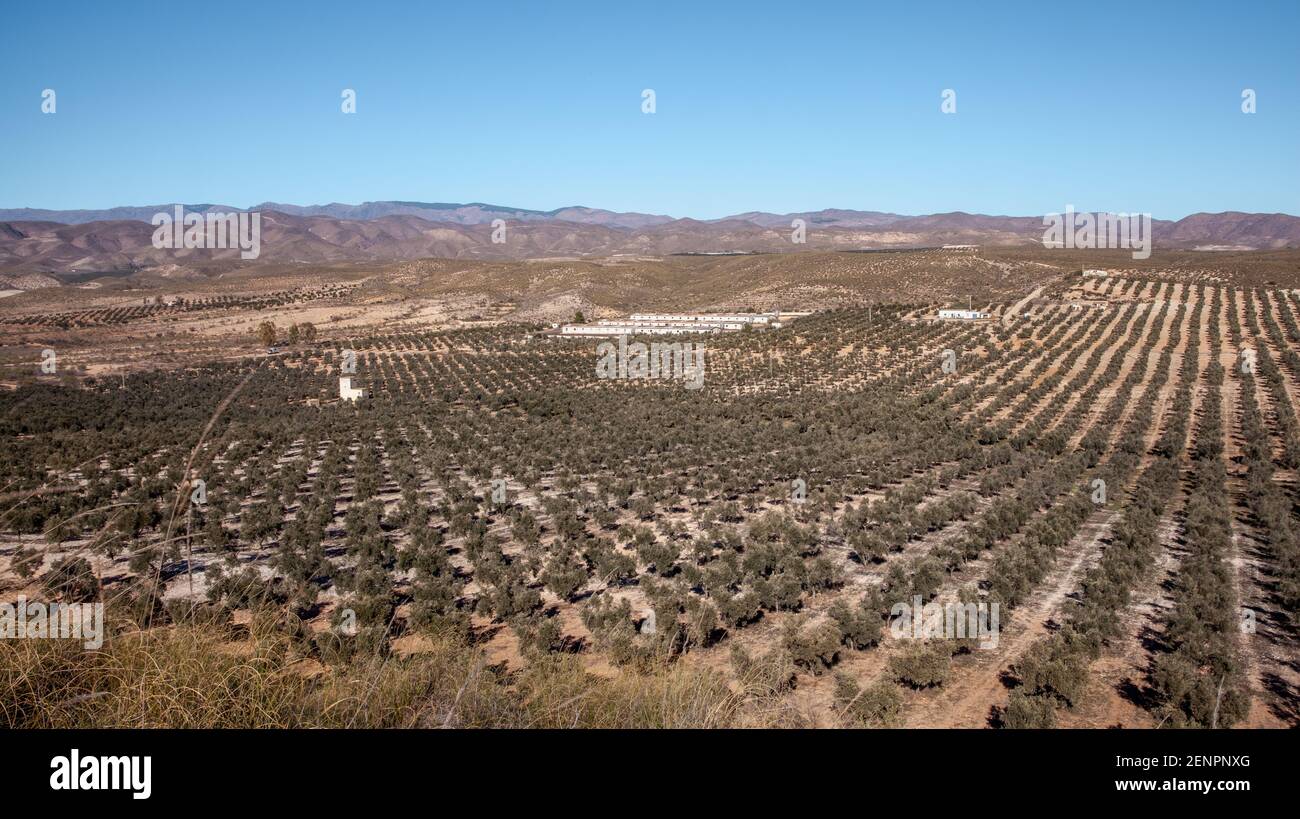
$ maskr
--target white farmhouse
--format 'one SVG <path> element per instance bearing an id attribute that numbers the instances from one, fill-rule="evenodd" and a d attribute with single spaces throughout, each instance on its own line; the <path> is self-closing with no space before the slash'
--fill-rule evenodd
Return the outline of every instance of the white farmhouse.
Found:
<path id="1" fill-rule="evenodd" d="M 939 309 L 937 318 L 944 319 L 979 320 L 989 318 L 989 314 L 985 312 L 977 311 L 970 309 Z"/>
<path id="2" fill-rule="evenodd" d="M 361 388 L 354 388 L 352 385 L 352 378 L 347 376 L 339 377 L 339 395 L 342 400 L 355 402 L 358 399 L 365 397 L 365 391 Z"/>

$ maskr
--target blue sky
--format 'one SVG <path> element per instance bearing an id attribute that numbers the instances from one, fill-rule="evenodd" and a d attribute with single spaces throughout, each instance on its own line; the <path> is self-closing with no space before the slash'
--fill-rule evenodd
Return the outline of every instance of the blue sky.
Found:
<path id="1" fill-rule="evenodd" d="M 1300 2 L 952 3 L 400 3 L 46 3 L 7 10 L 0 45 L 0 207 L 91 208 L 182 201 L 247 206 L 269 200 L 302 204 L 374 200 L 475 201 L 542 209 L 578 204 L 706 219 L 752 209 L 783 212 L 836 207 L 918 214 L 952 210 L 1024 216 L 1075 208 L 1143 212 L 1174 219 L 1196 211 L 1300 211 Z M 339 111 L 343 88 L 357 90 L 357 114 Z M 941 114 L 942 90 L 956 91 L 957 114 Z M 41 92 L 57 92 L 57 114 L 41 113 Z M 657 113 L 641 113 L 641 91 L 656 91 Z M 1257 93 L 1257 114 L 1240 112 L 1245 88 Z"/>

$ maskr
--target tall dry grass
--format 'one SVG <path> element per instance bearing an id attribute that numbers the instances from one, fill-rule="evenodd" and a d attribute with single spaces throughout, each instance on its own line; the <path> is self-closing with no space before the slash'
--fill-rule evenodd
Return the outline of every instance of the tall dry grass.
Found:
<path id="1" fill-rule="evenodd" d="M 509 675 L 487 664 L 482 650 L 453 636 L 433 634 L 425 642 L 427 650 L 404 658 L 363 656 L 328 669 L 313 665 L 311 674 L 291 641 L 271 628 L 255 624 L 236 640 L 227 627 L 212 625 L 177 625 L 111 636 L 99 651 L 88 651 L 72 640 L 0 640 L 0 724 L 9 727 L 131 727 L 248 728 L 330 727 L 711 728 L 789 723 L 769 699 L 733 690 L 719 674 L 681 664 L 608 678 L 587 673 L 574 655 L 537 657 L 523 670 Z"/>

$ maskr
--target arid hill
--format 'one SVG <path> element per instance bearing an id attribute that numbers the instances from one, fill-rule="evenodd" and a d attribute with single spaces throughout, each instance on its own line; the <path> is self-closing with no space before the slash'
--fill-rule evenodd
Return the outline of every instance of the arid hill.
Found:
<path id="1" fill-rule="evenodd" d="M 800 253 L 812 250 L 874 250 L 960 244 L 1003 247 L 1029 247 L 1042 244 L 1043 218 L 953 213 L 912 216 L 860 211 L 832 210 L 794 214 L 749 213 L 710 221 L 572 207 L 544 212 L 477 204 L 378 203 L 302 207 L 272 203 L 250 209 L 261 213 L 261 261 L 291 263 L 410 260 L 430 257 L 497 260 L 636 255 L 755 253 Z M 239 257 L 235 250 L 153 248 L 151 214 L 171 211 L 172 205 L 87 211 L 0 210 L 0 247 L 0 272 L 64 273 L 117 272 L 173 265 L 189 267 Z M 1300 218 L 1283 214 L 1228 213 L 1192 215 L 1176 222 L 1153 221 L 1154 244 L 1157 248 L 1221 250 L 1280 249 L 1300 245 Z M 793 243 L 791 226 L 796 218 L 805 223 L 806 243 Z M 185 206 L 196 212 L 236 210 L 213 205 Z M 504 235 L 494 229 L 504 223 Z"/>

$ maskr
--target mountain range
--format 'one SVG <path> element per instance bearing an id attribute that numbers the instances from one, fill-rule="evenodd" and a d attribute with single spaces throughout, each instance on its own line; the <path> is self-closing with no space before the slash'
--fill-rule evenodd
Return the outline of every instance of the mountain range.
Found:
<path id="1" fill-rule="evenodd" d="M 284 263 L 406 260 L 426 257 L 500 259 L 694 253 L 734 253 L 880 249 L 933 246 L 942 244 L 1029 245 L 1041 243 L 1045 224 L 1040 216 L 994 216 L 959 212 L 913 216 L 882 212 L 835 209 L 794 213 L 747 212 L 709 221 L 575 206 L 543 211 L 478 203 L 435 203 L 380 201 L 357 205 L 337 204 L 302 206 L 270 202 L 244 209 L 214 204 L 186 204 L 184 209 L 195 212 L 261 212 L 261 261 Z M 87 210 L 0 209 L 0 273 L 107 273 L 161 267 L 195 267 L 214 262 L 238 262 L 238 250 L 154 249 L 152 215 L 173 212 L 174 204 Z M 1152 220 L 1155 249 L 1272 249 L 1300 247 L 1300 217 L 1284 214 L 1197 213 L 1176 221 Z M 791 224 L 797 218 L 805 221 L 807 244 L 791 243 Z M 505 221 L 505 242 L 493 242 L 493 221 Z"/>

